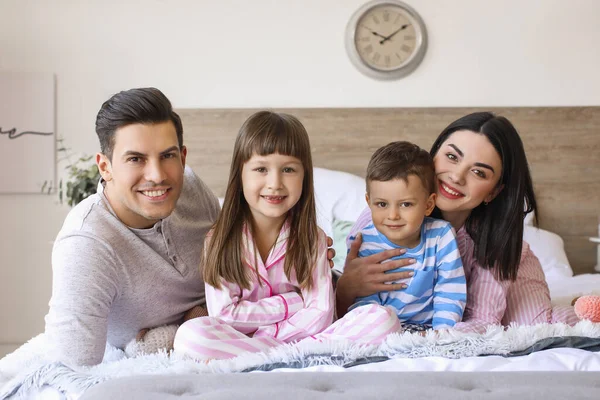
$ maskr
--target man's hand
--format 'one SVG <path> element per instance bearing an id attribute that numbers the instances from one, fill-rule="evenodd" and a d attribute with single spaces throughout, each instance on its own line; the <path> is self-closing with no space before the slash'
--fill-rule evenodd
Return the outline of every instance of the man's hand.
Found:
<path id="1" fill-rule="evenodd" d="M 185 322 L 191 319 L 209 316 L 208 311 L 205 307 L 199 306 L 195 306 L 184 314 L 184 317 L 183 322 Z"/>
<path id="2" fill-rule="evenodd" d="M 145 336 L 150 330 L 149 328 L 145 328 L 145 329 L 140 330 L 136 336 L 136 339 L 134 339 L 138 342 L 143 341 L 143 340 Z"/>
<path id="3" fill-rule="evenodd" d="M 208 316 L 208 312 L 206 308 L 201 306 L 195 306 L 184 314 L 183 322 L 192 319 L 200 317 Z M 151 329 L 149 327 L 144 329 L 140 330 L 136 336 L 135 341 L 138 342 L 142 342 L 147 334 Z"/>
<path id="4" fill-rule="evenodd" d="M 351 245 L 342 276 L 338 280 L 336 293 L 337 299 L 337 307 L 338 317 L 343 316 L 349 307 L 357 297 L 363 297 L 371 295 L 378 292 L 400 290 L 406 288 L 406 285 L 402 283 L 390 283 L 409 278 L 415 273 L 408 271 L 388 273 L 386 271 L 408 266 L 415 263 L 415 259 L 402 259 L 390 261 L 382 264 L 382 262 L 391 258 L 405 253 L 406 249 L 396 249 L 388 250 L 367 257 L 359 258 L 358 252 L 362 243 L 362 235 L 359 233 Z"/>

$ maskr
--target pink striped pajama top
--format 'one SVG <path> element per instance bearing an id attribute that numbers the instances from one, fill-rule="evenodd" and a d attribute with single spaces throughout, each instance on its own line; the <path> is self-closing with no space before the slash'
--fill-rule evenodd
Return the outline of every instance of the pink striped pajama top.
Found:
<path id="1" fill-rule="evenodd" d="M 457 323 L 453 328 L 464 331 L 484 332 L 489 325 L 502 325 L 506 326 L 512 323 L 520 325 L 561 322 L 573 325 L 579 321 L 574 312 L 573 307 L 565 306 L 552 306 L 549 291 L 542 268 L 538 259 L 530 249 L 528 244 L 524 242 L 516 281 L 498 281 L 491 272 L 478 264 L 474 257 L 474 243 L 463 225 L 457 232 L 457 241 L 462 260 L 467 282 L 467 302 L 462 322 Z M 361 214 L 351 230 L 349 236 L 354 236 L 364 227 L 372 223 L 370 210 L 366 208 Z"/>
<path id="2" fill-rule="evenodd" d="M 273 248 L 264 263 L 259 255 L 250 231 L 246 225 L 243 232 L 244 262 L 250 270 L 250 289 L 242 289 L 239 285 L 223 281 L 220 290 L 205 283 L 207 305 L 210 317 L 215 317 L 240 332 L 254 337 L 269 336 L 286 343 L 293 342 L 320 333 L 332 323 L 335 306 L 331 272 L 327 258 L 327 247 L 325 233 L 319 229 L 317 261 L 312 274 L 312 288 L 301 290 L 293 272 L 291 279 L 287 278 L 284 271 L 285 257 L 290 229 L 289 222 L 285 222 Z M 258 272 L 257 277 L 254 266 L 255 262 Z"/>

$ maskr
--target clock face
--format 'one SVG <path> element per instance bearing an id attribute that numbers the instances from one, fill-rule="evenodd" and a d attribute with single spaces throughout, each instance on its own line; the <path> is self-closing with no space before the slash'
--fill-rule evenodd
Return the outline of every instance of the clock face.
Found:
<path id="1" fill-rule="evenodd" d="M 405 4 L 395 0 L 379 1 L 375 0 L 369 3 L 355 13 L 347 29 L 347 48 L 351 58 L 357 67 L 367 74 L 379 78 L 399 78 L 413 71 L 423 58 L 426 47 L 426 32 L 424 23 L 415 11 Z"/>

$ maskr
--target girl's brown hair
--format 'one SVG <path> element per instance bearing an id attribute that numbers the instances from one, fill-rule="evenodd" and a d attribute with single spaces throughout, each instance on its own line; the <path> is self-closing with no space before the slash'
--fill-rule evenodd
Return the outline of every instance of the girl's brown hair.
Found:
<path id="1" fill-rule="evenodd" d="M 216 222 L 203 257 L 204 281 L 217 289 L 221 288 L 221 279 L 236 284 L 245 289 L 250 289 L 250 274 L 243 262 L 244 256 L 242 238 L 243 225 L 251 221 L 250 209 L 243 194 L 242 177 L 242 167 L 254 154 L 264 156 L 276 153 L 297 158 L 302 162 L 304 173 L 302 192 L 299 200 L 289 212 L 290 230 L 287 246 L 284 268 L 287 278 L 291 280 L 293 272 L 301 288 L 310 288 L 312 284 L 312 273 L 316 263 L 318 231 L 317 227 L 313 179 L 313 170 L 309 138 L 304 127 L 297 118 L 287 114 L 264 111 L 260 111 L 249 117 L 241 127 L 235 142 L 228 184 L 222 209 Z M 256 264 L 254 273 L 258 274 Z"/>

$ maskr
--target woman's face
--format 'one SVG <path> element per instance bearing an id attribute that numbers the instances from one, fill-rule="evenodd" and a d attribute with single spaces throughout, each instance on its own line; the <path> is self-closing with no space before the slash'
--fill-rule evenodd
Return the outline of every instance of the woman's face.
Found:
<path id="1" fill-rule="evenodd" d="M 482 134 L 466 130 L 453 132 L 443 143 L 434 158 L 437 181 L 436 194 L 437 192 L 436 205 L 443 213 L 459 212 L 468 213 L 483 202 L 490 202 L 502 189 L 497 185 L 502 174 L 502 162 L 500 156 L 486 137 Z"/>

